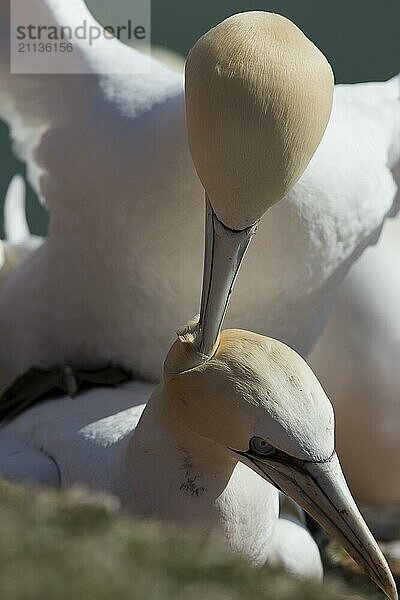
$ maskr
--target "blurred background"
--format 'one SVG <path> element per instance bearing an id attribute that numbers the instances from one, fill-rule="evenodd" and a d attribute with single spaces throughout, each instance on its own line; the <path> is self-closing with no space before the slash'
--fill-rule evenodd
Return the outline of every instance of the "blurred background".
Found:
<path id="1" fill-rule="evenodd" d="M 293 20 L 325 54 L 331 63 L 338 83 L 386 80 L 400 71 L 400 0 L 386 0 L 382 3 L 371 0 L 257 0 L 205 0 L 198 2 L 183 0 L 152 0 L 152 45 L 164 47 L 185 56 L 196 40 L 206 31 L 229 15 L 246 10 L 261 10 L 277 12 Z M 24 166 L 13 154 L 8 128 L 0 120 L 0 155 L 2 168 L 0 175 L 0 198 L 2 203 L 11 177 L 17 173 L 24 174 Z M 39 204 L 33 191 L 28 186 L 28 217 L 33 233 L 44 234 L 47 228 L 47 214 Z M 86 0 L 90 10 L 103 25 L 107 25 L 110 12 L 110 0 Z M 129 15 L 129 7 L 134 0 L 112 0 L 112 12 L 114 17 L 120 10 L 121 22 Z M 2 223 L 0 219 L 0 230 L 2 234 Z M 0 205 L 0 215 L 4 211 Z"/>

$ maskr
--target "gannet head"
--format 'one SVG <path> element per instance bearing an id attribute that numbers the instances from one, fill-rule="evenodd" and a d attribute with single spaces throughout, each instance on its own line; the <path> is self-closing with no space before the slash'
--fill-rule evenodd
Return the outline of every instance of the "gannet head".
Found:
<path id="1" fill-rule="evenodd" d="M 227 19 L 206 33 L 191 50 L 186 63 L 186 109 L 190 149 L 198 175 L 206 190 L 219 220 L 232 230 L 243 230 L 256 222 L 268 208 L 285 196 L 304 171 L 320 142 L 330 117 L 333 94 L 333 75 L 328 61 L 309 39 L 289 20 L 282 16 L 265 12 L 256 11 L 237 14 Z"/>
<path id="2" fill-rule="evenodd" d="M 314 517 L 327 532 L 338 540 L 354 559 L 392 600 L 397 598 L 395 584 L 384 557 L 359 512 L 349 491 L 334 449 L 334 413 L 330 402 L 309 366 L 297 353 L 278 341 L 256 334 L 239 330 L 227 330 L 222 332 L 217 350 L 210 360 L 192 368 L 194 351 L 193 327 L 185 331 L 174 344 L 165 362 L 165 390 L 170 408 L 177 411 L 177 417 L 194 435 L 206 438 L 225 450 L 227 455 L 243 463 L 289 496 Z"/>
<path id="3" fill-rule="evenodd" d="M 205 34 L 191 50 L 186 63 L 186 109 L 189 144 L 195 167 L 206 192 L 207 203 L 205 275 L 200 317 L 201 351 L 206 356 L 212 355 L 233 283 L 256 224 L 266 211 L 285 196 L 301 176 L 320 143 L 331 113 L 333 93 L 333 75 L 328 61 L 307 37 L 289 20 L 279 15 L 263 12 L 248 12 L 232 16 Z"/>

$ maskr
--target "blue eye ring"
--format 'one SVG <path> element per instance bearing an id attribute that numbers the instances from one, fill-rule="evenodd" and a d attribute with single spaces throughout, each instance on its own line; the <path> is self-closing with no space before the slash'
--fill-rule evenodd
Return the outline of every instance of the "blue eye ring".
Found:
<path id="1" fill-rule="evenodd" d="M 264 439 L 258 436 L 254 436 L 250 439 L 249 446 L 249 451 L 254 454 L 258 456 L 264 457 L 269 455 L 273 453 L 275 449 L 271 444 Z"/>

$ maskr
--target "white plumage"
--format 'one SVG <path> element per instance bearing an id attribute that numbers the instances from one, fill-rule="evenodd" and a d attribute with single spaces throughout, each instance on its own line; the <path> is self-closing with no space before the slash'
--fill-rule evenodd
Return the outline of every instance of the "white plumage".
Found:
<path id="1" fill-rule="evenodd" d="M 293 576 L 300 578 L 310 578 L 316 580 L 322 580 L 323 576 L 323 569 L 320 552 L 317 544 L 307 529 L 305 517 L 303 511 L 292 501 L 286 495 L 280 494 L 280 506 L 279 519 L 275 527 L 273 547 L 268 558 L 268 566 L 278 569 L 283 570 Z"/>
<path id="2" fill-rule="evenodd" d="M 8 78 L 3 95 L 4 116 L 10 120 L 20 153 L 28 162 L 31 181 L 37 185 L 51 213 L 50 237 L 38 251 L 10 276 L 0 295 L 0 326 L 4 344 L 0 350 L 0 382 L 3 386 L 34 363 L 44 366 L 65 362 L 91 367 L 113 362 L 131 368 L 142 378 L 155 379 L 171 334 L 171 323 L 182 321 L 195 309 L 196 272 L 200 272 L 200 188 L 191 165 L 185 139 L 181 78 L 156 63 L 150 76 L 133 80 L 102 74 L 111 57 L 100 50 L 90 76 L 54 80 L 44 77 Z M 277 490 L 257 475 L 285 490 L 320 520 L 333 533 L 336 528 L 343 543 L 391 598 L 397 597 L 387 566 L 350 497 L 333 450 L 333 419 L 330 405 L 315 378 L 297 356 L 273 341 L 245 333 L 225 332 L 229 351 L 203 365 L 212 375 L 194 379 L 201 391 L 196 401 L 208 399 L 203 386 L 208 383 L 225 386 L 203 413 L 193 406 L 195 387 L 181 393 L 174 385 L 179 372 L 166 370 L 164 388 L 155 391 L 141 418 L 143 394 L 151 389 L 138 382 L 114 392 L 97 388 L 74 401 L 63 399 L 33 408 L 1 431 L 5 475 L 59 485 L 81 483 L 114 493 L 126 507 L 134 501 L 140 514 L 199 524 L 205 531 L 221 528 L 231 546 L 258 564 L 265 562 L 274 545 L 274 529 L 278 521 Z M 333 117 L 323 143 L 300 182 L 281 204 L 270 210 L 267 226 L 260 228 L 250 268 L 244 270 L 230 320 L 274 335 L 307 353 L 321 329 L 334 292 L 352 262 L 377 233 L 387 212 L 391 209 L 397 189 L 391 171 L 400 156 L 398 92 L 394 81 L 377 86 L 337 89 Z M 83 6 L 76 0 L 64 12 L 60 2 L 48 0 L 37 5 L 64 22 Z M 251 452 L 251 440 L 260 433 L 276 450 L 272 464 Z M 148 60 L 115 42 L 112 60 Z M 180 372 L 182 389 L 192 371 Z M 374 160 L 365 160 L 366 151 L 374 148 Z M 309 413 L 304 423 L 304 401 Z"/>
<path id="3" fill-rule="evenodd" d="M 387 220 L 377 246 L 369 249 L 352 268 L 341 289 L 326 329 L 323 333 L 311 358 L 311 363 L 330 395 L 334 398 L 337 420 L 337 442 L 343 461 L 345 471 L 358 500 L 376 509 L 375 519 L 382 525 L 385 521 L 388 528 L 386 535 L 393 535 L 393 515 L 386 510 L 392 505 L 400 513 L 400 472 L 398 466 L 400 447 L 399 421 L 400 417 L 400 374 L 398 362 L 400 354 L 400 272 L 398 267 L 400 258 L 400 218 Z"/>
<path id="4" fill-rule="evenodd" d="M 197 309 L 201 267 L 202 191 L 191 162 L 185 138 L 182 78 L 154 62 L 151 75 L 130 78 L 102 74 L 102 64 L 111 59 L 100 50 L 92 76 L 8 76 L 6 64 L 2 68 L 1 111 L 11 124 L 17 150 L 28 160 L 31 181 L 37 184 L 51 212 L 50 238 L 35 256 L 13 275 L 0 297 L 0 325 L 3 343 L 0 349 L 1 382 L 4 386 L 33 363 L 44 365 L 65 360 L 93 366 L 112 360 L 132 368 L 140 378 L 159 379 L 161 361 L 172 339 L 171 324 L 186 322 Z M 336 87 L 333 115 L 326 136 L 304 176 L 284 201 L 270 210 L 267 221 L 262 223 L 237 284 L 227 324 L 238 325 L 277 337 L 306 355 L 324 324 L 334 292 L 351 264 L 377 236 L 385 216 L 392 208 L 397 189 L 391 170 L 399 157 L 400 117 L 397 79 L 387 83 Z M 57 0 L 38 1 L 38 10 L 50 10 L 66 24 L 74 10 L 91 20 L 80 0 L 66 4 Z M 134 51 L 115 42 L 112 60 L 147 61 Z M 3 57 L 8 54 L 6 3 L 1 4 Z M 38 185 L 38 172 L 44 173 Z"/>

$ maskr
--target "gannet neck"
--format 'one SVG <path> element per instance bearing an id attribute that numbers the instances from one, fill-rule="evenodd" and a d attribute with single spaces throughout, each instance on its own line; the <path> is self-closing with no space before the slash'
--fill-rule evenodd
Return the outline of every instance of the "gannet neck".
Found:
<path id="1" fill-rule="evenodd" d="M 218 471 L 228 474 L 228 478 L 225 482 L 226 485 L 238 460 L 234 457 L 222 446 L 190 429 L 181 417 L 179 405 L 161 383 L 155 390 L 147 404 L 145 410 L 134 434 L 135 444 L 139 442 L 148 445 L 170 446 L 191 455 L 194 460 L 204 468 L 212 474 Z M 155 430 L 158 434 L 155 440 Z"/>
<path id="2" fill-rule="evenodd" d="M 131 483 L 126 495 L 139 514 L 158 518 L 175 523 L 193 525 L 206 535 L 213 533 L 223 536 L 233 550 L 244 555 L 255 565 L 263 565 L 269 556 L 279 509 L 279 497 L 276 489 L 215 444 L 197 435 L 181 425 L 177 414 L 172 410 L 161 385 L 153 394 L 130 441 L 126 463 L 126 479 Z"/>
<path id="3" fill-rule="evenodd" d="M 195 521 L 202 515 L 203 520 L 212 519 L 216 525 L 216 502 L 227 487 L 238 461 L 216 444 L 189 430 L 179 419 L 179 415 L 165 394 L 165 389 L 161 384 L 152 395 L 130 441 L 127 467 L 129 472 L 127 476 L 133 482 L 135 502 L 140 513 L 166 518 L 176 521 L 188 520 Z"/>
<path id="4" fill-rule="evenodd" d="M 127 503 L 132 505 L 132 497 L 135 510 L 144 516 L 149 516 L 180 524 L 191 524 L 207 535 L 213 533 L 223 536 L 232 549 L 244 555 L 254 564 L 261 565 L 265 563 L 271 550 L 273 535 L 279 511 L 279 498 L 277 490 L 232 456 L 227 450 L 200 436 L 183 425 L 163 386 L 159 386 L 150 399 L 128 446 L 125 468 L 125 479 L 130 482 L 126 490 Z"/>
<path id="5" fill-rule="evenodd" d="M 109 233 L 109 239 L 118 244 L 120 238 L 132 240 L 139 237 L 146 223 L 176 222 L 176 215 L 171 216 L 170 198 L 182 197 L 182 181 L 177 178 L 171 166 L 178 165 L 183 174 L 193 169 L 188 151 L 184 112 L 184 96 L 181 78 L 170 73 L 171 84 L 158 89 L 157 72 L 155 67 L 151 89 L 141 103 L 134 85 L 129 91 L 136 101 L 133 106 L 119 106 L 119 90 L 112 88 L 112 79 L 99 100 L 99 90 L 90 89 L 83 98 L 77 117 L 79 135 L 61 122 L 58 126 L 70 143 L 74 154 L 82 153 L 84 160 L 74 160 L 69 156 L 60 163 L 58 149 L 48 132 L 45 140 L 42 159 L 46 164 L 47 173 L 41 179 L 40 191 L 51 214 L 50 237 L 70 238 L 77 229 L 80 237 L 100 240 Z M 109 104 L 107 93 L 114 95 L 120 114 L 118 119 L 113 121 L 108 118 Z M 92 126 L 93 136 L 88 135 L 88 140 L 80 138 Z M 64 170 L 66 161 L 72 170 L 67 176 Z M 176 152 L 171 159 L 171 151 L 165 152 L 172 146 Z M 129 108 L 135 113 L 130 116 Z M 131 128 L 125 127 L 128 121 Z"/>

